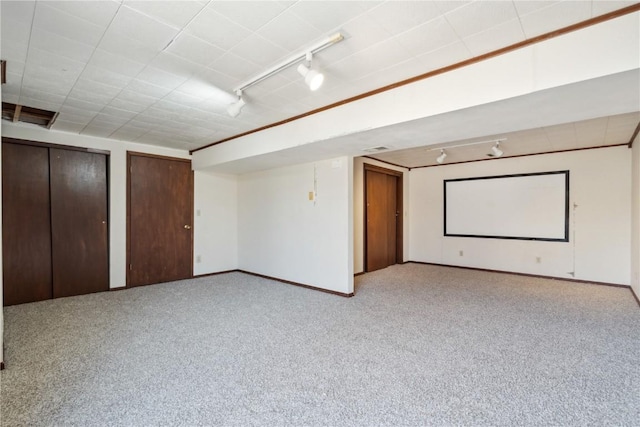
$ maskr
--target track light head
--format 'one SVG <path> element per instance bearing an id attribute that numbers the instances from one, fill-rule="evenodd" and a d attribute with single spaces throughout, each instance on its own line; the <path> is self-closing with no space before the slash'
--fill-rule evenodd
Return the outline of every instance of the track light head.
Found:
<path id="1" fill-rule="evenodd" d="M 491 149 L 493 153 L 493 157 L 501 157 L 504 153 L 499 147 L 500 142 L 498 140 L 496 143 Z"/>
<path id="2" fill-rule="evenodd" d="M 324 79 L 324 75 L 315 70 L 309 68 L 303 64 L 300 64 L 297 70 L 304 78 L 305 83 L 308 85 L 311 91 L 315 91 L 320 88 L 323 83 Z"/>
<path id="3" fill-rule="evenodd" d="M 309 65 L 300 64 L 297 69 L 300 74 L 304 77 L 305 82 L 309 87 L 311 91 L 315 91 L 320 88 L 323 83 L 324 79 L 324 75 L 316 70 L 310 68 L 312 57 L 312 53 L 308 52 L 305 59 Z"/>
<path id="4" fill-rule="evenodd" d="M 438 164 L 442 164 L 447 156 L 446 151 L 445 153 L 444 149 L 441 149 L 441 154 L 437 157 L 436 161 Z"/>
<path id="5" fill-rule="evenodd" d="M 238 99 L 233 103 L 228 106 L 227 109 L 228 114 L 233 118 L 237 117 L 246 103 L 242 97 L 242 93 L 241 91 L 237 91 Z"/>

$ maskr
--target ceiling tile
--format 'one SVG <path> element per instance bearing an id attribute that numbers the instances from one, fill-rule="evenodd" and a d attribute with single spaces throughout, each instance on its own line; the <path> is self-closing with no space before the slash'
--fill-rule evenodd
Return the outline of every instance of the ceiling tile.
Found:
<path id="1" fill-rule="evenodd" d="M 284 49 L 274 44 L 262 37 L 254 34 L 245 39 L 233 48 L 230 52 L 238 56 L 246 59 L 253 63 L 257 64 L 263 67 L 271 66 L 286 57 L 288 52 Z"/>
<path id="2" fill-rule="evenodd" d="M 425 1 L 388 1 L 372 9 L 368 14 L 382 26 L 386 32 L 392 35 L 396 35 L 410 30 L 416 26 L 422 25 L 438 17 L 441 13 L 437 6 L 437 2 Z"/>
<path id="3" fill-rule="evenodd" d="M 28 48 L 27 44 L 23 45 L 14 44 L 7 40 L 3 37 L 1 49 L 2 59 L 7 60 L 7 72 L 9 72 L 11 66 L 16 73 L 22 73 L 27 57 Z"/>
<path id="4" fill-rule="evenodd" d="M 65 120 L 77 122 L 84 122 L 88 123 L 97 113 L 97 111 L 92 111 L 74 107 L 70 105 L 68 98 L 64 105 L 61 106 L 60 111 L 61 115 Z"/>
<path id="5" fill-rule="evenodd" d="M 161 97 L 157 97 L 145 95 L 126 89 L 124 89 L 120 94 L 110 102 L 110 104 L 119 108 L 123 108 L 125 107 L 118 107 L 117 102 L 121 101 L 128 102 L 133 104 L 142 105 L 148 107 L 156 103 Z M 137 110 L 130 108 L 125 108 L 135 112 Z"/>
<path id="6" fill-rule="evenodd" d="M 162 49 L 177 35 L 179 30 L 172 26 L 162 23 L 128 7 L 121 7 L 108 29 L 106 34 L 117 34 L 123 37 L 137 40 L 140 44 Z"/>
<path id="7" fill-rule="evenodd" d="M 51 7 L 104 28 L 110 23 L 120 6 L 118 2 L 110 1 L 53 1 L 47 0 L 46 4 Z"/>
<path id="8" fill-rule="evenodd" d="M 92 80 L 104 84 L 117 87 L 124 87 L 132 80 L 131 76 L 111 71 L 91 65 L 87 65 L 82 73 L 81 77 L 85 79 Z"/>
<path id="9" fill-rule="evenodd" d="M 30 74 L 25 74 L 22 79 L 22 84 L 23 86 L 45 91 L 56 94 L 66 96 L 74 85 L 75 79 L 67 82 L 62 82 L 59 80 L 54 84 L 52 84 L 50 79 L 45 76 L 41 78 Z M 4 95 L 7 90 L 7 85 L 3 85 L 2 91 Z"/>
<path id="10" fill-rule="evenodd" d="M 132 1 L 126 0 L 123 4 L 127 7 L 135 10 L 154 19 L 177 28 L 181 28 L 194 18 L 204 7 L 202 3 L 190 1 Z"/>
<path id="11" fill-rule="evenodd" d="M 377 4 L 373 2 L 359 1 L 337 2 L 311 1 L 299 1 L 288 9 L 315 27 L 322 32 L 335 31 L 342 25 L 350 20 L 363 13 Z"/>
<path id="12" fill-rule="evenodd" d="M 166 87 L 155 85 L 139 79 L 134 79 L 127 85 L 126 89 L 140 94 L 156 98 L 161 98 L 163 97 L 173 90 L 173 87 Z"/>
<path id="13" fill-rule="evenodd" d="M 213 2 L 209 4 L 208 8 L 214 10 L 220 14 L 252 31 L 256 31 L 283 12 L 287 6 L 273 1 L 223 1 L 221 2 Z"/>
<path id="14" fill-rule="evenodd" d="M 110 53 L 123 57 L 129 60 L 146 64 L 162 51 L 163 46 L 151 46 L 143 44 L 136 40 L 128 38 L 119 33 L 111 32 L 107 32 L 99 44 L 99 48 Z"/>
<path id="15" fill-rule="evenodd" d="M 113 98 L 113 96 L 98 92 L 79 89 L 74 87 L 69 93 L 69 97 L 99 105 L 101 110 L 104 104 L 108 104 Z"/>
<path id="16" fill-rule="evenodd" d="M 543 0 L 517 0 L 513 2 L 519 16 L 523 16 L 529 14 L 533 12 L 553 5 L 560 2 L 562 0 L 555 0 L 551 1 Z"/>
<path id="17" fill-rule="evenodd" d="M 119 127 L 115 126 L 109 126 L 87 125 L 80 134 L 86 135 L 107 138 Z"/>
<path id="18" fill-rule="evenodd" d="M 192 78 L 176 88 L 175 92 L 181 93 L 195 97 L 201 100 L 209 99 L 212 100 L 216 100 L 221 103 L 227 104 L 233 101 L 235 101 L 236 97 L 230 93 L 214 86 L 198 78 Z"/>
<path id="19" fill-rule="evenodd" d="M 102 113 L 98 113 L 93 119 L 88 126 L 105 126 L 114 127 L 118 128 L 128 122 L 129 118 L 114 116 L 108 114 Z"/>
<path id="20" fill-rule="evenodd" d="M 129 120 L 134 117 L 138 114 L 138 112 L 125 110 L 124 109 L 116 108 L 112 106 L 107 106 L 100 112 L 113 117 L 117 117 Z"/>
<path id="21" fill-rule="evenodd" d="M 234 77 L 235 81 L 239 84 L 240 82 L 252 77 L 262 71 L 262 68 L 251 62 L 236 55 L 231 53 L 227 53 L 217 60 L 212 63 L 210 67 L 223 74 Z M 227 88 L 231 90 L 233 88 Z"/>
<path id="22" fill-rule="evenodd" d="M 90 65 L 127 76 L 134 77 L 145 67 L 145 64 L 110 52 L 102 49 L 97 49 L 92 56 L 89 62 Z"/>
<path id="23" fill-rule="evenodd" d="M 464 39 L 464 42 L 470 51 L 475 57 L 516 43 L 525 40 L 525 36 L 518 18 L 495 26 L 487 30 L 470 36 Z"/>
<path id="24" fill-rule="evenodd" d="M 265 38 L 275 44 L 290 51 L 296 51 L 305 47 L 321 37 L 322 33 L 316 28 L 312 26 L 292 12 L 287 10 L 269 22 L 258 30 L 257 34 Z"/>
<path id="25" fill-rule="evenodd" d="M 211 9 L 207 8 L 188 25 L 185 27 L 185 31 L 221 48 L 226 51 L 230 49 L 250 35 L 251 33 L 248 29 L 233 22 Z"/>
<path id="26" fill-rule="evenodd" d="M 188 79 L 188 76 L 181 76 L 167 72 L 161 69 L 149 66 L 148 65 L 137 77 L 137 79 L 154 85 L 163 87 L 167 89 L 173 90 Z"/>
<path id="27" fill-rule="evenodd" d="M 46 2 L 38 2 L 36 8 L 35 17 L 33 23 L 34 28 L 38 28 L 74 40 L 83 40 L 85 44 L 93 45 L 97 44 L 104 34 L 105 28 L 64 12 L 58 9 L 48 6 Z"/>
<path id="28" fill-rule="evenodd" d="M 106 108 L 111 108 L 111 107 L 139 113 L 147 109 L 149 105 L 140 104 L 122 99 L 117 97 L 110 102 Z"/>
<path id="29" fill-rule="evenodd" d="M 0 4 L 2 11 L 1 21 L 0 19 L 3 48 L 8 44 L 21 45 L 28 46 L 35 9 L 35 2 L 3 1 Z"/>
<path id="30" fill-rule="evenodd" d="M 88 113 L 93 112 L 97 113 L 102 110 L 103 106 L 102 104 L 95 103 L 71 96 L 68 96 L 64 104 L 61 108 L 62 111 L 64 111 L 69 107 L 82 110 Z"/>
<path id="31" fill-rule="evenodd" d="M 604 14 L 630 6 L 638 2 L 634 0 L 630 1 L 606 0 L 594 0 L 592 3 L 592 16 L 596 17 Z"/>
<path id="32" fill-rule="evenodd" d="M 71 121 L 62 120 L 62 118 L 58 118 L 54 123 L 51 128 L 53 130 L 72 133 L 80 133 L 85 128 L 86 124 L 80 123 L 71 122 Z"/>
<path id="33" fill-rule="evenodd" d="M 512 1 L 476 1 L 463 6 L 448 13 L 445 16 L 456 32 L 460 37 L 464 38 L 482 31 L 485 31 L 494 26 L 518 18 L 515 8 Z"/>
<path id="34" fill-rule="evenodd" d="M 69 39 L 47 31 L 35 27 L 32 32 L 30 46 L 47 51 L 52 54 L 58 55 L 81 62 L 85 62 L 89 60 L 96 46 L 89 45 L 73 40 Z"/>
<path id="35" fill-rule="evenodd" d="M 147 64 L 151 67 L 156 68 L 172 74 L 186 80 L 192 76 L 205 71 L 206 67 L 203 65 L 192 62 L 170 53 L 166 52 L 162 52 Z"/>
<path id="36" fill-rule="evenodd" d="M 99 83 L 95 81 L 83 78 L 78 79 L 73 88 L 79 90 L 87 92 L 94 92 L 99 93 L 103 96 L 112 98 L 119 94 L 123 87 L 110 86 L 105 84 Z"/>
<path id="37" fill-rule="evenodd" d="M 49 103 L 58 107 L 53 111 L 58 111 L 60 107 L 63 103 L 66 97 L 67 96 L 56 94 L 50 93 L 35 89 L 23 86 L 20 95 L 39 100 L 40 101 Z"/>
<path id="38" fill-rule="evenodd" d="M 590 18 L 591 16 L 591 2 L 585 1 L 562 1 L 545 8 L 539 9 L 529 14 L 520 17 L 521 24 L 527 38 L 531 38 L 551 31 L 571 25 Z"/>
<path id="39" fill-rule="evenodd" d="M 225 51 L 194 36 L 182 32 L 167 49 L 166 52 L 170 53 L 189 61 L 205 66 L 224 55 Z"/>
<path id="40" fill-rule="evenodd" d="M 438 8 L 443 15 L 449 12 L 464 6 L 472 2 L 470 0 L 445 0 L 436 2 Z"/>
<path id="41" fill-rule="evenodd" d="M 408 51 L 411 56 L 417 55 L 432 51 L 460 40 L 446 19 L 441 17 L 428 22 L 403 33 L 393 38 Z"/>

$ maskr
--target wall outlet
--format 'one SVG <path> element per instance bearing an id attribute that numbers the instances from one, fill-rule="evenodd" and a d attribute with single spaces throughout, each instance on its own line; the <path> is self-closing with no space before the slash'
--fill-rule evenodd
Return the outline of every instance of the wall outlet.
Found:
<path id="1" fill-rule="evenodd" d="M 541 263 L 541 257 L 536 257 L 536 263 L 539 264 Z"/>
<path id="2" fill-rule="evenodd" d="M 464 254 L 463 250 L 459 250 L 459 256 L 463 256 Z"/>
<path id="3" fill-rule="evenodd" d="M 201 263 L 201 255 L 197 255 L 196 258 L 196 263 Z"/>

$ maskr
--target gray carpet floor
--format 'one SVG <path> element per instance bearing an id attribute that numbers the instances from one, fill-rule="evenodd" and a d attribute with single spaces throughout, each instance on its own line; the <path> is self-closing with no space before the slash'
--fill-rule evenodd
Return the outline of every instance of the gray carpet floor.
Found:
<path id="1" fill-rule="evenodd" d="M 406 264 L 356 277 L 356 297 L 344 298 L 238 273 L 234 273 L 113 292 L 60 299 L 4 308 L 7 369 L 0 374 L 2 426 L 33 426 L 56 425 L 105 426 L 204 425 L 247 426 L 509 425 L 553 426 L 562 425 L 640 425 L 640 309 L 628 289 L 433 266 Z"/>

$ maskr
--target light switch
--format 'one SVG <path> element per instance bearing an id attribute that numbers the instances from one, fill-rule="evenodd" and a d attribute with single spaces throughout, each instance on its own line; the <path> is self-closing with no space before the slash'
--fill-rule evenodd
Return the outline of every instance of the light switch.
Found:
<path id="1" fill-rule="evenodd" d="M 308 200 L 313 201 L 314 199 L 314 193 L 313 191 L 309 191 L 308 194 Z"/>

